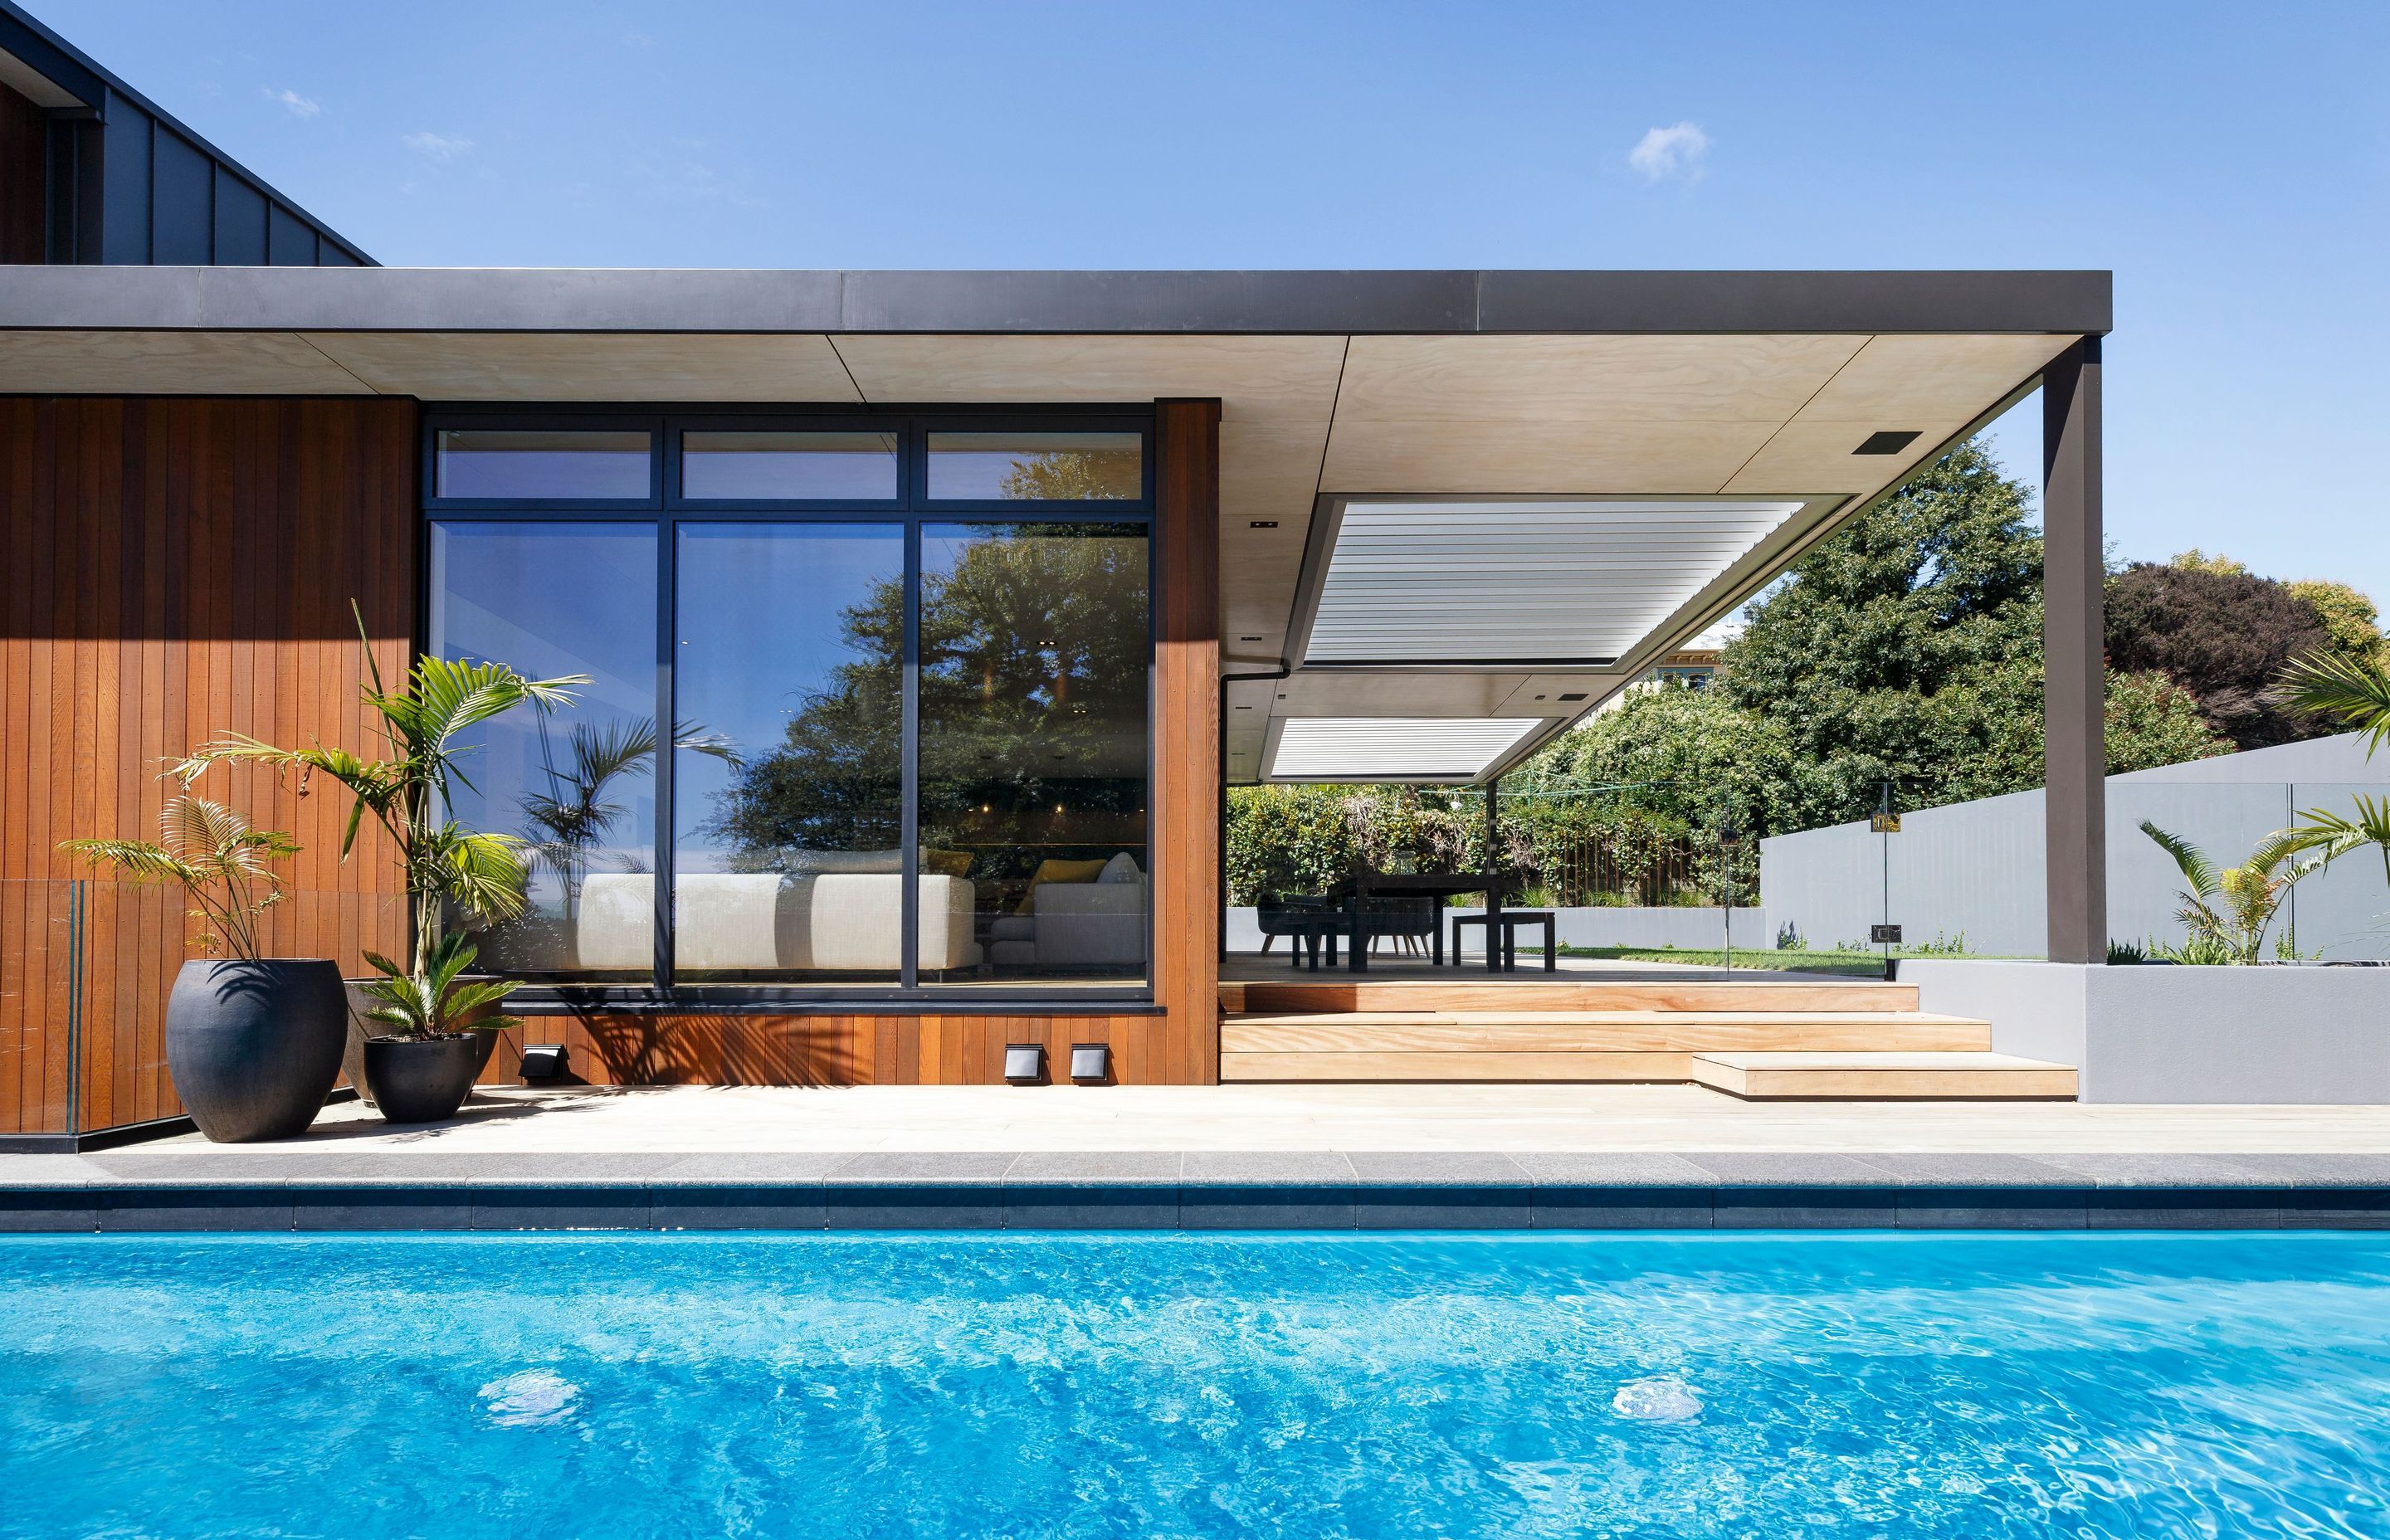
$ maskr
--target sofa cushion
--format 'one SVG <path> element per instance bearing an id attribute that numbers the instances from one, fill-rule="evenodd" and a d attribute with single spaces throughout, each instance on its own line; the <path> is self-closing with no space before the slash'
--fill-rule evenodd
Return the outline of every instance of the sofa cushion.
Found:
<path id="1" fill-rule="evenodd" d="M 794 875 L 860 874 L 896 874 L 902 869 L 902 852 L 898 849 L 873 851 L 821 851 L 791 847 L 781 852 L 783 867 Z"/>
<path id="2" fill-rule="evenodd" d="M 1140 880 L 1143 875 L 1133 857 L 1124 850 L 1112 856 L 1104 866 L 1097 879 L 1099 882 L 1111 883 L 1135 882 Z"/>
<path id="3" fill-rule="evenodd" d="M 1088 883 L 1094 881 L 1106 865 L 1105 860 L 1068 860 L 1049 858 L 1042 861 L 1031 879 L 1030 890 L 1016 907 L 1015 914 L 1027 914 L 1032 912 L 1037 888 L 1047 883 Z"/>

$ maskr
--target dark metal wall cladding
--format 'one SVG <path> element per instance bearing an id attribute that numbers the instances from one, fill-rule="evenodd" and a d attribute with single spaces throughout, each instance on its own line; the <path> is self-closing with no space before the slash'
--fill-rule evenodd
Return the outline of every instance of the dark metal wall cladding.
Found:
<path id="1" fill-rule="evenodd" d="M 0 85 L 0 261 L 15 263 L 155 265 L 366 265 L 370 260 L 190 131 L 9 0 L 0 0 L 0 46 L 79 106 L 46 107 Z"/>
<path id="2" fill-rule="evenodd" d="M 366 259 L 327 233 L 301 212 L 274 198 L 242 168 L 220 158 L 131 100 L 110 91 L 104 129 L 84 138 L 99 155 L 101 191 L 97 221 L 85 217 L 79 230 L 63 234 L 53 225 L 50 261 L 142 265 L 360 265 Z"/>

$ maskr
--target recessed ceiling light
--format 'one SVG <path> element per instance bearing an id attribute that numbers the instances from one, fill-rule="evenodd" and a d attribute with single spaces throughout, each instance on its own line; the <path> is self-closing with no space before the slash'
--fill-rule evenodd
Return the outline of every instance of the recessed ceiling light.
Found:
<path id="1" fill-rule="evenodd" d="M 1882 430 L 1870 434 L 1853 453 L 1858 456 L 1889 456 L 1900 454 L 1922 435 L 1916 430 Z"/>
<path id="2" fill-rule="evenodd" d="M 1258 642 L 1265 639 L 1263 635 L 1241 635 L 1239 639 L 1242 642 Z"/>
<path id="3" fill-rule="evenodd" d="M 1604 663 L 1625 655 L 1801 510 L 1799 501 L 1706 498 L 1541 498 L 1387 501 L 1356 498 L 1344 504 L 1304 655 L 1313 663 Z"/>
<path id="4" fill-rule="evenodd" d="M 1589 692 L 1567 692 L 1560 695 L 1559 699 L 1564 702 L 1572 702 L 1587 699 Z"/>
<path id="5" fill-rule="evenodd" d="M 1454 780 L 1471 780 L 1545 724 L 1543 718 L 1290 718 L 1282 727 L 1269 772 L 1275 778 L 1346 780 L 1389 777 Z"/>
<path id="6" fill-rule="evenodd" d="M 1279 527 L 1279 520 L 1253 520 L 1249 522 L 1249 527 L 1254 529 L 1275 529 Z"/>

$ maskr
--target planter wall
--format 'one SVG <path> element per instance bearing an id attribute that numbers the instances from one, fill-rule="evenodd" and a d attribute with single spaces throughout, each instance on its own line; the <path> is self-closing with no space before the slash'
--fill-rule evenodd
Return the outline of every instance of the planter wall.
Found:
<path id="1" fill-rule="evenodd" d="M 2060 965 L 2040 962 L 1903 959 L 1900 982 L 1918 985 L 1921 1009 L 1989 1020 L 1996 1051 L 2074 1064 L 2080 1070 L 2080 1099 L 2088 1102 L 2268 1105 L 2390 1104 L 2390 969 L 2309 967 L 2200 968 Z"/>

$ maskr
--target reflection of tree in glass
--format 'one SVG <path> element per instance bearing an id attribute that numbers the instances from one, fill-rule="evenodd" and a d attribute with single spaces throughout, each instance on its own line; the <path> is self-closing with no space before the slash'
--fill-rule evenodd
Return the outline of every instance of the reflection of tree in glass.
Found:
<path id="1" fill-rule="evenodd" d="M 1018 457 L 1001 481 L 1001 494 L 1006 499 L 1047 501 L 1134 500 L 1142 494 L 1142 456 L 1138 453 L 1075 451 L 1052 451 Z"/>
<path id="2" fill-rule="evenodd" d="M 1113 526 L 974 527 L 970 540 L 944 544 L 953 559 L 925 551 L 920 635 L 920 838 L 926 845 L 984 846 L 1018 841 L 1022 825 L 1063 804 L 1073 815 L 1134 815 L 1143 807 L 1148 652 L 1146 542 L 1141 530 Z M 785 847 L 833 850 L 886 849 L 898 843 L 903 586 L 892 579 L 844 612 L 842 630 L 853 660 L 834 670 L 825 689 L 808 696 L 777 749 L 739 764 L 707 830 L 760 860 Z"/>

